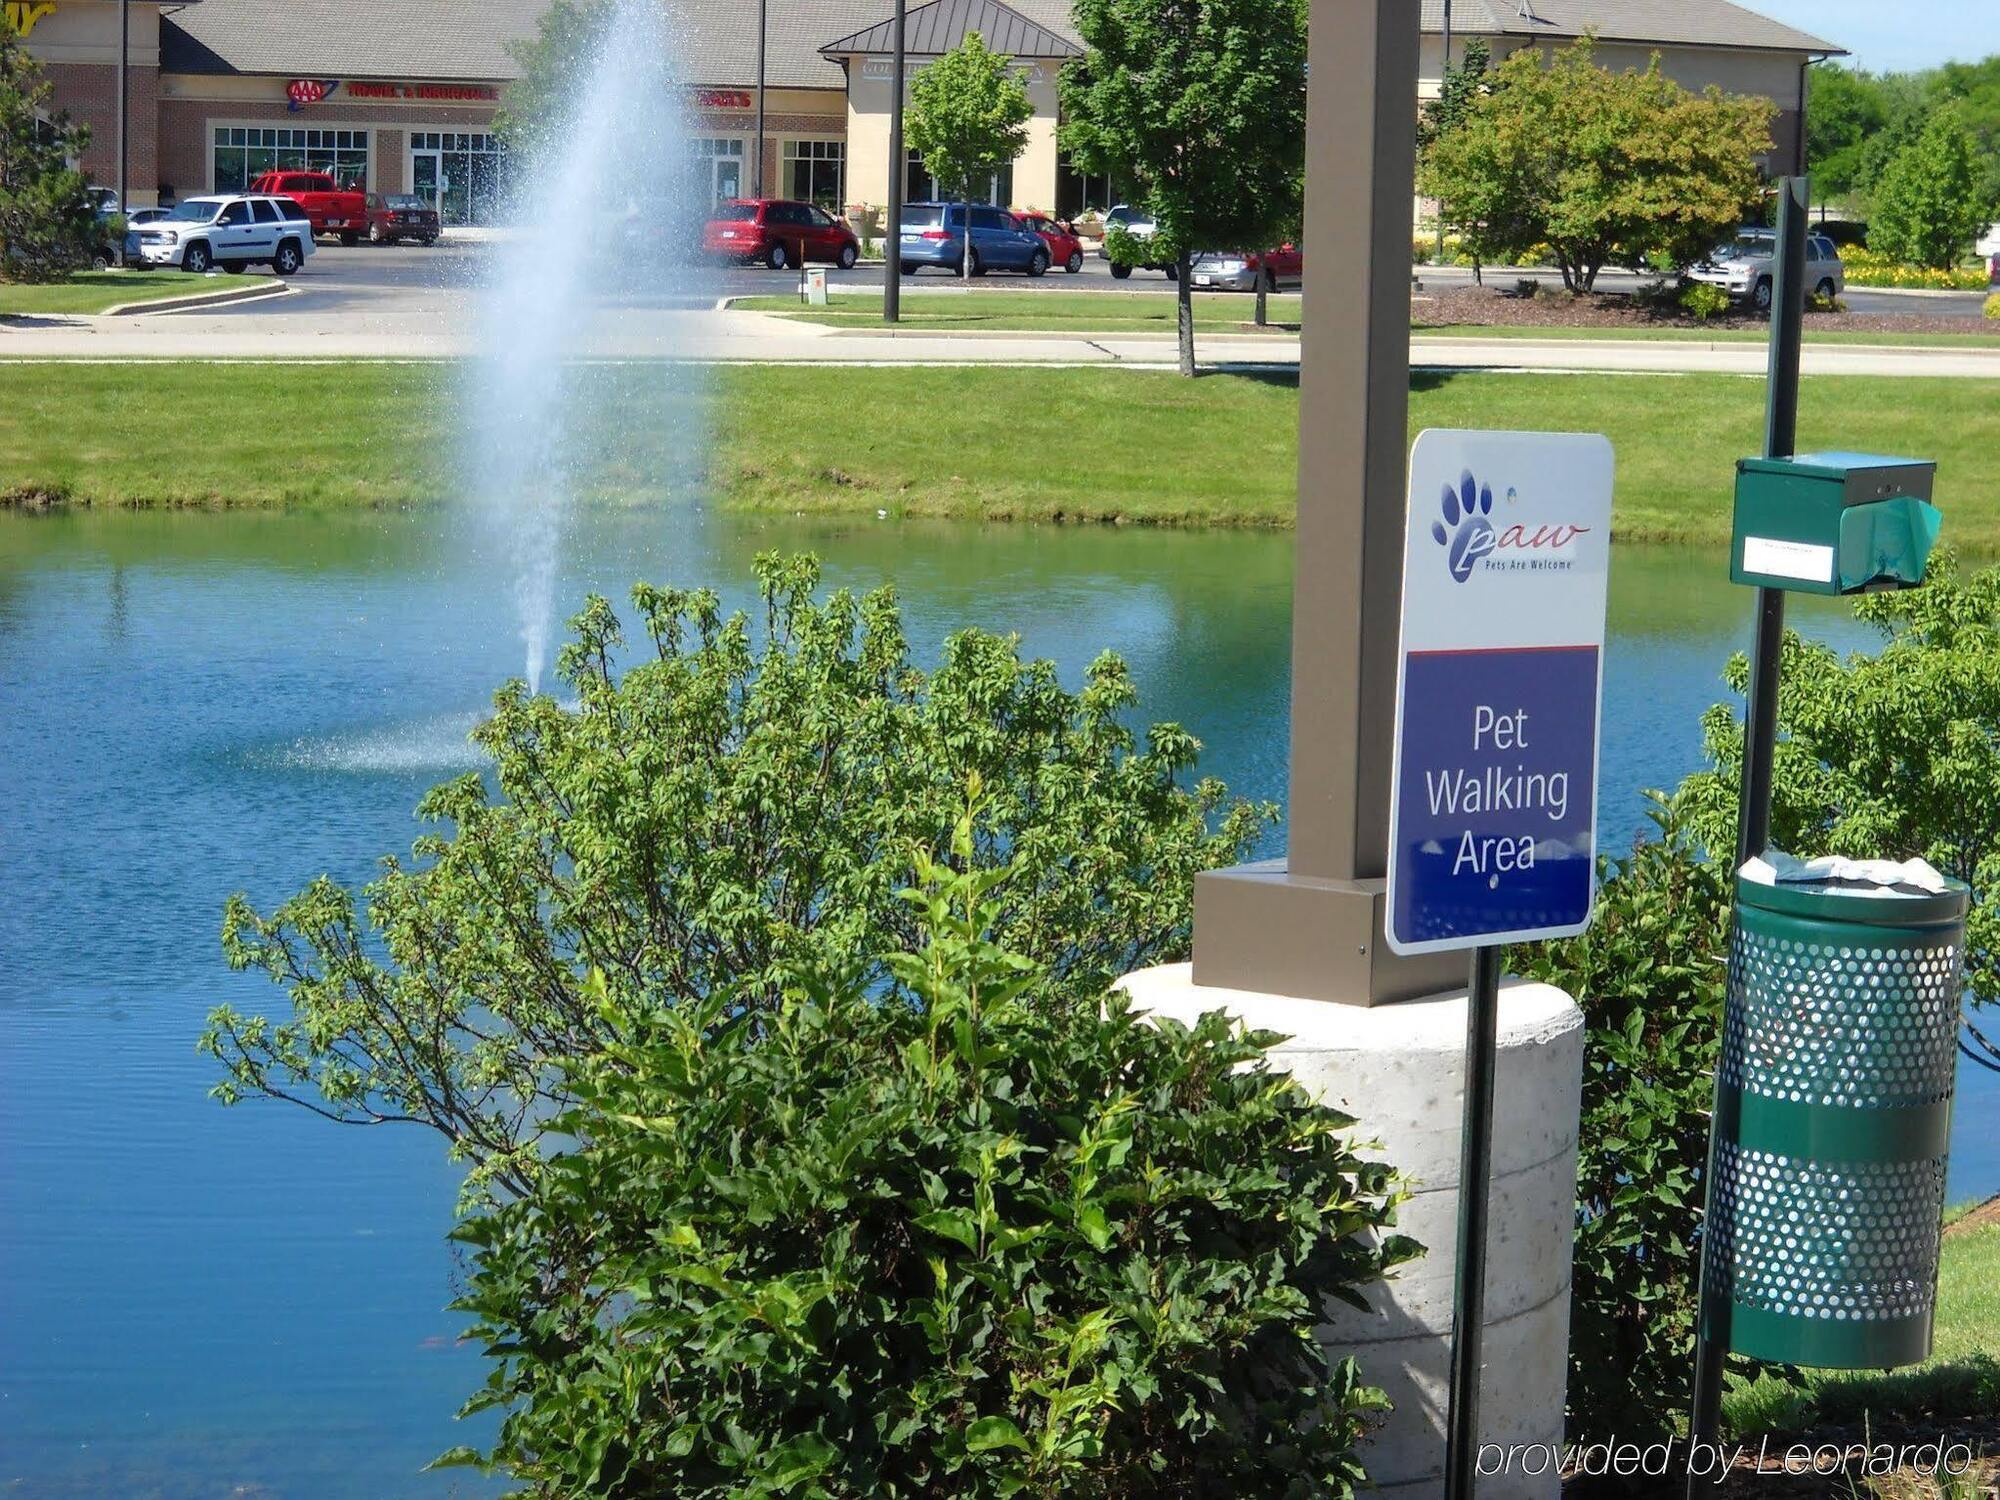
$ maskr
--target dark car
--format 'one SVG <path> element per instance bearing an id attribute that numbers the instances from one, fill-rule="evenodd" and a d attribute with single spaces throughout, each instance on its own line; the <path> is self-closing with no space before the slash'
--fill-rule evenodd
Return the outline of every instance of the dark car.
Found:
<path id="1" fill-rule="evenodd" d="M 926 265 L 979 276 L 991 270 L 1015 270 L 1037 277 L 1045 275 L 1051 263 L 1050 251 L 1039 234 L 1020 228 L 1010 211 L 991 205 L 934 202 L 907 204 L 903 212 L 899 250 L 902 274 L 911 275 Z M 969 250 L 967 228 L 968 214 L 970 218 Z"/>
<path id="2" fill-rule="evenodd" d="M 757 200 L 737 199 L 719 205 L 703 229 L 703 249 L 709 256 L 744 262 L 760 261 L 774 269 L 784 269 L 810 261 L 830 262 L 844 269 L 851 268 L 860 256 L 860 241 L 848 225 L 812 203 L 793 200 Z"/>
<path id="3" fill-rule="evenodd" d="M 427 246 L 434 244 L 441 235 L 440 219 L 433 205 L 416 195 L 383 195 L 367 194 L 365 210 L 368 240 L 375 244 L 395 244 L 406 238 L 417 240 Z"/>

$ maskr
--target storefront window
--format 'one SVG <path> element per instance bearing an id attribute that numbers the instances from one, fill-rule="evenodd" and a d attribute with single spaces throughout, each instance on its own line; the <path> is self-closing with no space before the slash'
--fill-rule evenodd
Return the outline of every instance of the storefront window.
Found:
<path id="1" fill-rule="evenodd" d="M 486 226 L 497 222 L 500 216 L 506 158 L 504 144 L 495 136 L 481 132 L 413 131 L 409 134 L 410 191 L 437 210 L 442 224 L 450 226 Z"/>
<path id="2" fill-rule="evenodd" d="M 943 201 L 956 198 L 928 172 L 919 153 L 912 151 L 908 153 L 906 177 L 905 202 Z M 1013 165 L 1009 163 L 990 175 L 986 180 L 972 184 L 970 195 L 972 201 L 989 203 L 1003 207 L 1011 207 L 1013 192 Z"/>
<path id="3" fill-rule="evenodd" d="M 241 192 L 260 174 L 274 170 L 308 170 L 328 173 L 342 186 L 366 191 L 369 185 L 369 133 L 365 130 L 341 130 L 282 127 L 216 127 L 213 134 L 212 179 L 217 192 Z"/>
<path id="4" fill-rule="evenodd" d="M 693 183 L 691 191 L 697 198 L 705 194 L 708 201 L 716 203 L 742 197 L 745 191 L 744 171 L 745 143 L 741 137 L 696 137 L 691 142 Z"/>
<path id="5" fill-rule="evenodd" d="M 840 140 L 807 139 L 783 141 L 783 184 L 788 197 L 815 203 L 838 215 L 843 206 L 844 145 Z"/>

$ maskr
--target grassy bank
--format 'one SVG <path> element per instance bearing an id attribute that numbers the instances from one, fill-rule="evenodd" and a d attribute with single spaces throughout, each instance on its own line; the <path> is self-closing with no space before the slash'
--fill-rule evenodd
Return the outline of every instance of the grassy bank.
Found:
<path id="1" fill-rule="evenodd" d="M 598 457 L 581 478 L 589 493 L 644 494 L 691 453 L 705 453 L 706 473 L 688 475 L 726 506 L 802 512 L 1285 526 L 1293 514 L 1298 395 L 1290 379 L 1123 370 L 727 367 L 709 373 L 712 402 L 703 414 L 650 366 L 600 370 L 586 406 L 603 425 L 576 446 Z M 458 445 L 452 368 L 412 363 L 0 365 L 0 493 L 108 505 L 406 505 L 448 498 Z M 1618 449 L 1618 532 L 1626 539 L 1715 542 L 1728 534 L 1733 459 L 1758 449 L 1763 397 L 1757 381 L 1725 376 L 1462 374 L 1423 374 L 1413 383 L 1412 426 L 1605 431 Z M 1815 377 L 1805 382 L 1800 443 L 1935 457 L 1949 539 L 1977 551 L 2000 550 L 2000 500 L 1985 472 L 2000 443 L 2000 381 Z"/>
<path id="2" fill-rule="evenodd" d="M 176 270 L 79 272 L 65 282 L 43 286 L 0 281 L 0 316 L 67 315 L 94 315 L 118 305 L 217 290 L 220 284 Z"/>
<path id="3" fill-rule="evenodd" d="M 905 289 L 900 306 L 900 325 L 906 329 L 1053 332 L 1152 332 L 1171 334 L 1176 330 L 1177 300 L 1171 293 L 1106 294 L 1101 292 L 932 290 Z M 743 298 L 732 304 L 735 308 L 782 314 L 800 321 L 840 327 L 883 328 L 880 294 L 850 294 L 835 296 L 826 307 L 804 307 L 796 296 Z M 1254 297 L 1238 293 L 1196 292 L 1193 304 L 1196 327 L 1203 332 L 1238 331 L 1254 328 Z M 1300 317 L 1299 295 L 1269 296 L 1267 312 L 1271 324 L 1297 327 Z"/>

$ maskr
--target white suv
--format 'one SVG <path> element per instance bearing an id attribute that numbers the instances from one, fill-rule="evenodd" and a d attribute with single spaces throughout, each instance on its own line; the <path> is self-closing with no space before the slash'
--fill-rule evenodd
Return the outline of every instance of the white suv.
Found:
<path id="1" fill-rule="evenodd" d="M 136 235 L 136 260 L 146 266 L 175 266 L 200 275 L 216 267 L 238 274 L 250 265 L 267 264 L 280 276 L 291 276 L 315 250 L 310 222 L 304 210 L 291 199 L 262 195 L 230 195 L 189 198 L 180 202 L 171 213 L 140 228 Z"/>
<path id="2" fill-rule="evenodd" d="M 1770 310 L 1776 269 L 1776 234 L 1770 229 L 1744 228 L 1730 244 L 1721 247 L 1687 273 L 1690 280 L 1717 286 L 1761 311 Z M 1832 299 L 1845 289 L 1845 267 L 1830 239 L 1814 233 L 1808 237 L 1806 284 L 1815 298 Z"/>

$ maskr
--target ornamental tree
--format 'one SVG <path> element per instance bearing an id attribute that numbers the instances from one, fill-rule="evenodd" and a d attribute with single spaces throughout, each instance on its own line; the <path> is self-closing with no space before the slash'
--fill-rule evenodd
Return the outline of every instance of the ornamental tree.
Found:
<path id="1" fill-rule="evenodd" d="M 87 260 L 99 235 L 86 177 L 72 165 L 88 145 L 88 129 L 51 109 L 53 88 L 11 27 L 0 24 L 0 277 L 27 282 L 48 282 L 64 278 Z"/>
<path id="2" fill-rule="evenodd" d="M 1025 87 L 1013 71 L 1012 58 L 989 50 L 979 32 L 973 31 L 956 47 L 919 72 L 912 83 L 904 135 L 909 148 L 917 152 L 944 193 L 966 205 L 966 250 L 961 267 L 963 276 L 970 277 L 974 257 L 969 210 L 975 184 L 1017 159 L 1026 143 L 1026 125 L 1034 110 Z"/>
<path id="3" fill-rule="evenodd" d="M 948 851 L 969 775 L 981 777 L 987 799 L 968 867 L 1014 867 L 992 934 L 1037 967 L 1031 1000 L 1100 993 L 1116 975 L 1186 953 L 1195 871 L 1241 860 L 1275 811 L 1228 800 L 1220 782 L 1190 780 L 1200 746 L 1176 724 L 1155 725 L 1141 745 L 1122 719 L 1136 697 L 1123 662 L 1100 656 L 1077 693 L 1064 689 L 1050 663 L 1022 661 L 1015 640 L 972 630 L 951 636 L 932 672 L 913 664 L 892 592 L 815 599 L 816 562 L 762 556 L 760 618 L 726 617 L 710 591 L 634 589 L 643 635 L 629 669 L 614 668 L 625 638 L 608 602 L 592 598 L 559 662 L 575 708 L 510 683 L 474 737 L 494 765 L 433 789 L 418 809 L 436 828 L 359 893 L 323 877 L 267 915 L 237 896 L 224 912 L 223 945 L 232 967 L 261 970 L 285 990 L 290 1012 L 267 1020 L 224 1005 L 211 1015 L 203 1046 L 222 1066 L 221 1099 L 286 1099 L 344 1123 L 416 1122 L 438 1132 L 469 1169 L 467 1201 L 527 1192 L 539 1177 L 547 1123 L 573 1102 L 565 1065 L 628 1038 L 603 1005 L 700 1004 L 722 994 L 745 1013 L 767 1013 L 793 985 L 891 984 L 882 956 L 916 944 L 916 913 L 898 895 L 911 849 Z"/>
<path id="4" fill-rule="evenodd" d="M 1164 248 L 1177 275 L 1180 373 L 1196 373 L 1190 268 L 1193 253 L 1207 249 L 1263 250 L 1278 242 L 1300 213 L 1305 135 L 1307 0 L 1077 0 L 1072 20 L 1087 50 L 1060 75 L 1064 144 L 1079 169 L 1131 182 L 1158 225 L 1154 257 Z"/>
<path id="5" fill-rule="evenodd" d="M 1994 208 L 1979 174 L 1975 142 L 1958 104 L 1947 104 L 1934 111 L 1916 139 L 1890 160 L 1876 188 L 1868 239 L 1870 248 L 1902 262 L 1940 269 L 1951 269 L 1969 251 Z"/>
<path id="6" fill-rule="evenodd" d="M 1510 259 L 1539 244 L 1549 245 L 1572 292 L 1589 292 L 1605 264 L 1641 265 L 1658 257 L 1683 266 L 1696 262 L 1760 204 L 1765 181 L 1757 159 L 1772 148 L 1769 126 L 1776 108 L 1769 100 L 1727 97 L 1714 87 L 1695 95 L 1661 73 L 1656 56 L 1645 71 L 1613 72 L 1596 64 L 1589 38 L 1547 57 L 1530 47 L 1505 59 L 1458 128 L 1435 136 L 1421 155 L 1421 190 L 1442 204 L 1448 221 L 1484 260 Z"/>

